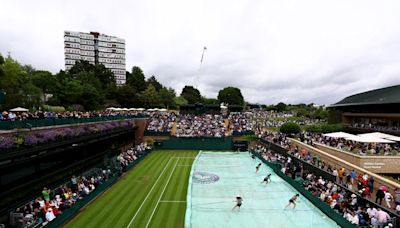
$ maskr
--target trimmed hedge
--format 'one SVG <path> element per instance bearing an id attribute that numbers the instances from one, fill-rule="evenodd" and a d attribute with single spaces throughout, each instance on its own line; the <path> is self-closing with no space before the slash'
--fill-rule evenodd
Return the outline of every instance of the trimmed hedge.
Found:
<path id="1" fill-rule="evenodd" d="M 342 124 L 322 124 L 318 125 L 314 125 L 308 126 L 304 129 L 308 132 L 319 133 L 328 133 L 333 132 L 344 131 L 345 130 L 345 126 Z"/>

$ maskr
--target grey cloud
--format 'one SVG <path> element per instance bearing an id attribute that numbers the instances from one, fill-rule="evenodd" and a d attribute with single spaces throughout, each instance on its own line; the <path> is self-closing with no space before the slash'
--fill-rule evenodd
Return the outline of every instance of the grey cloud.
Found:
<path id="1" fill-rule="evenodd" d="M 185 84 L 197 85 L 202 47 L 207 46 L 198 87 L 205 96 L 215 97 L 220 89 L 226 86 L 236 86 L 241 88 L 246 99 L 251 102 L 266 103 L 278 103 L 276 102 L 331 104 L 351 94 L 390 85 L 400 84 L 400 27 L 398 23 L 400 19 L 400 2 L 395 0 L 386 1 L 385 4 L 371 0 L 356 0 L 349 2 L 311 0 L 282 2 L 278 1 L 234 1 L 222 0 L 186 1 L 182 0 L 162 1 L 121 1 L 111 4 L 106 0 L 96 1 L 32 1 L 24 0 L 20 1 L 3 1 L 0 10 L 0 52 L 5 56 L 9 50 L 14 58 L 25 64 L 30 64 L 39 69 L 47 69 L 55 73 L 64 68 L 63 45 L 63 30 L 95 31 L 126 38 L 127 70 L 136 65 L 140 66 L 147 76 L 156 75 L 160 82 L 176 89 L 178 95 Z"/>

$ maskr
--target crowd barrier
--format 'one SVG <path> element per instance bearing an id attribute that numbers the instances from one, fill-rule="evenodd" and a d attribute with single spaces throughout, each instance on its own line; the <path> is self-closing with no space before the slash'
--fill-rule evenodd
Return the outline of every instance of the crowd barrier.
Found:
<path id="1" fill-rule="evenodd" d="M 170 140 L 158 140 L 154 142 L 154 147 L 157 149 L 177 149 L 198 150 L 232 150 L 233 146 L 232 137 L 223 137 L 219 138 L 215 137 L 170 137 Z"/>
<path id="2" fill-rule="evenodd" d="M 255 132 L 251 130 L 248 130 L 244 131 L 239 131 L 241 132 L 237 131 L 233 131 L 232 133 L 232 136 L 238 136 L 251 135 L 255 135 Z"/>
<path id="3" fill-rule="evenodd" d="M 329 181 L 336 182 L 336 177 L 330 173 L 326 171 L 321 169 L 314 165 L 306 162 L 288 153 L 288 151 L 284 148 L 274 143 L 267 141 L 263 139 L 260 139 L 260 142 L 264 144 L 265 146 L 273 151 L 282 155 L 286 157 L 291 157 L 292 160 L 294 164 L 298 164 L 298 163 L 302 164 L 303 170 L 307 170 L 308 172 L 313 173 L 318 176 L 322 176 L 324 179 Z"/>
<path id="4" fill-rule="evenodd" d="M 98 122 L 127 119 L 142 118 L 146 117 L 142 114 L 137 115 L 115 116 L 103 116 L 99 117 L 79 118 L 72 118 L 74 117 L 66 118 L 56 118 L 34 119 L 19 120 L 11 121 L 0 121 L 0 130 L 7 130 L 27 128 L 32 128 L 49 126 L 60 125 L 79 124 L 83 123 Z"/>
<path id="5" fill-rule="evenodd" d="M 145 130 L 144 133 L 145 136 L 171 136 L 171 132 L 165 131 L 160 132 L 160 131 L 149 130 Z"/>
<path id="6" fill-rule="evenodd" d="M 87 196 L 77 201 L 74 205 L 67 209 L 62 211 L 62 214 L 58 216 L 52 221 L 47 224 L 46 227 L 53 228 L 61 227 L 67 222 L 75 216 L 76 216 L 79 211 L 85 206 L 92 201 L 98 196 L 104 192 L 115 183 L 117 182 L 118 178 L 118 176 L 113 176 L 108 179 L 108 180 L 104 182 L 100 185 Z M 127 169 L 128 170 L 129 170 L 137 164 L 147 156 L 152 151 L 147 151 L 144 155 L 140 157 L 129 165 Z"/>

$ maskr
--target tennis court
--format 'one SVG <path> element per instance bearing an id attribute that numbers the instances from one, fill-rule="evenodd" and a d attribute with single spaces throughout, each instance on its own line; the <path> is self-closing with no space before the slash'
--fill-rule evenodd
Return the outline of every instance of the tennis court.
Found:
<path id="1" fill-rule="evenodd" d="M 256 165 L 262 161 L 258 160 L 253 160 L 249 153 L 225 152 L 200 152 L 194 163 L 191 172 L 191 178 L 189 182 L 188 196 L 185 221 L 185 227 L 304 227 L 339 227 L 336 223 L 325 215 L 317 208 L 307 200 L 301 196 L 295 209 L 289 208 L 285 209 L 289 199 L 298 192 L 291 186 L 273 172 L 269 167 L 262 165 L 259 172 L 256 173 Z M 240 212 L 232 210 L 235 198 L 239 194 L 244 200 Z M 272 173 L 272 182 L 267 184 L 261 182 L 268 173 Z"/>

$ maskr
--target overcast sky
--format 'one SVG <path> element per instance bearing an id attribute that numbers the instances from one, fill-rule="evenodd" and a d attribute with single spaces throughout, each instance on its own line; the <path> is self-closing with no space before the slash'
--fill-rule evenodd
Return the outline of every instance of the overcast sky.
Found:
<path id="1" fill-rule="evenodd" d="M 126 60 L 128 72 L 133 65 L 141 66 L 147 78 L 154 74 L 161 83 L 174 88 L 179 94 L 184 85 L 197 85 L 202 94 L 208 97 L 216 97 L 219 90 L 226 86 L 240 87 L 247 101 L 270 104 L 280 102 L 329 104 L 334 103 L 347 96 L 355 93 L 400 83 L 400 1 L 340 0 L 327 1 L 251 0 L 206 0 L 198 1 L 192 0 L 98 1 L 80 1 L 76 0 L 60 1 L 39 1 L 24 0 L 14 1 L 0 0 L 0 53 L 6 56 L 8 52 L 21 63 L 26 64 L 55 73 L 64 68 L 63 30 L 90 32 L 96 31 L 109 35 L 117 36 L 126 40 Z M 200 71 L 200 59 L 204 45 L 208 48 Z"/>

